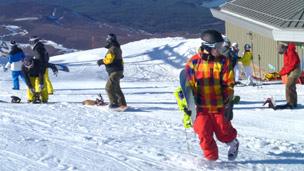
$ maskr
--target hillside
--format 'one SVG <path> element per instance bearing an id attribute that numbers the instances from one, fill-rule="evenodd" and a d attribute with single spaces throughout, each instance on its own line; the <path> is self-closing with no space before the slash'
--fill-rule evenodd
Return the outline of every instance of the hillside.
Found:
<path id="1" fill-rule="evenodd" d="M 27 43 L 28 38 L 32 35 L 38 35 L 44 39 L 53 41 L 62 45 L 68 48 L 83 50 L 104 46 L 104 39 L 108 33 L 113 32 L 117 34 L 122 44 L 146 38 L 174 37 L 179 36 L 190 38 L 196 38 L 202 30 L 206 29 L 215 28 L 224 33 L 224 26 L 222 22 L 212 17 L 209 9 L 202 6 L 202 2 L 209 2 L 211 1 L 189 0 L 170 0 L 165 1 L 157 0 L 130 0 L 126 1 L 120 0 L 90 0 L 90 2 L 83 0 L 55 0 L 51 1 L 47 0 L 0 0 L 0 9 L 1 13 L 0 20 L 0 26 L 14 25 L 20 27 L 29 33 L 22 36 L 18 35 L 6 36 L 2 37 L 5 32 L 0 34 L 0 38 L 6 41 L 14 39 L 23 43 Z"/>
<path id="2" fill-rule="evenodd" d="M 222 22 L 212 17 L 209 9 L 201 6 L 204 1 L 200 0 L 172 0 L 168 1 L 156 0 L 130 0 L 126 1 L 122 0 L 92 0 L 89 2 L 82 0 L 54 0 L 52 1 L 44 0 L 35 1 L 44 4 L 50 4 L 68 8 L 87 16 L 92 19 L 97 21 L 128 26 L 138 30 L 143 30 L 152 33 L 167 33 L 178 32 L 183 33 L 196 34 L 202 30 L 210 27 L 213 28 L 222 28 Z"/>

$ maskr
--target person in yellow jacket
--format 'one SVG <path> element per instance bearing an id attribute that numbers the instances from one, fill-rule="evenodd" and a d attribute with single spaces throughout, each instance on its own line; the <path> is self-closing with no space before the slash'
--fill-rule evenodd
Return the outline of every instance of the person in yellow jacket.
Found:
<path id="1" fill-rule="evenodd" d="M 179 87 L 174 91 L 174 95 L 177 101 L 178 106 L 181 112 L 182 110 L 183 114 L 183 124 L 185 128 L 190 128 L 192 127 L 191 118 L 191 111 L 188 110 L 188 108 L 186 100 L 182 91 L 182 89 L 183 88 Z"/>
<path id="2" fill-rule="evenodd" d="M 253 54 L 251 50 L 251 46 L 249 44 L 245 44 L 244 49 L 245 50 L 243 55 L 241 59 L 239 60 L 242 62 L 244 69 L 245 75 L 247 82 L 246 84 L 249 85 L 253 85 L 253 70 L 251 66 L 253 58 Z"/>
<path id="3" fill-rule="evenodd" d="M 105 89 L 108 95 L 109 101 L 110 101 L 109 108 L 119 108 L 124 110 L 127 109 L 127 105 L 124 94 L 123 93 L 120 86 L 120 81 L 124 76 L 123 74 L 124 70 L 122 54 L 122 51 L 119 42 L 118 42 L 115 34 L 111 33 L 107 36 L 106 42 L 106 46 L 104 47 L 108 49 L 108 50 L 104 58 L 97 61 L 98 66 L 105 65 L 107 71 L 109 76 L 106 85 Z"/>

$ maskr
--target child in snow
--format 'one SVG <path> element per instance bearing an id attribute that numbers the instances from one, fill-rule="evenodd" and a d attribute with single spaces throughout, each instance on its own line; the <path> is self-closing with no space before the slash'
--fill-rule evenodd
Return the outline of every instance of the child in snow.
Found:
<path id="1" fill-rule="evenodd" d="M 239 60 L 242 62 L 244 69 L 245 74 L 247 81 L 247 85 L 253 85 L 253 70 L 251 66 L 253 58 L 253 53 L 251 51 L 251 46 L 249 44 L 245 44 L 244 49 L 245 50 L 243 55 L 241 59 Z"/>
<path id="2" fill-rule="evenodd" d="M 182 110 L 183 114 L 183 124 L 185 128 L 189 128 L 192 127 L 191 118 L 191 111 L 188 110 L 187 104 L 186 100 L 182 91 L 182 89 L 183 88 L 179 87 L 175 90 L 174 95 L 177 101 L 178 106 L 181 112 Z"/>
<path id="3" fill-rule="evenodd" d="M 22 66 L 22 62 L 25 57 L 24 53 L 21 48 L 19 48 L 14 40 L 10 41 L 11 49 L 8 56 L 9 60 L 6 65 L 4 69 L 5 72 L 10 68 L 12 72 L 13 85 L 12 89 L 14 90 L 18 90 L 20 89 L 19 82 L 19 75 L 23 81 L 24 79 L 23 75 L 21 71 Z"/>

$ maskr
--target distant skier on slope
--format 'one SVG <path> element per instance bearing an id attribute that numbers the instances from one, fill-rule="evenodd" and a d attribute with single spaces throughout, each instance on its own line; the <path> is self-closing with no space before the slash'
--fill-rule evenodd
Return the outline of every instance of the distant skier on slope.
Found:
<path id="1" fill-rule="evenodd" d="M 191 118 L 191 111 L 188 109 L 187 102 L 184 95 L 182 91 L 182 89 L 183 88 L 179 87 L 175 90 L 174 95 L 177 101 L 178 106 L 181 112 L 182 110 L 183 114 L 183 124 L 185 128 L 190 128 L 192 127 Z"/>
<path id="2" fill-rule="evenodd" d="M 239 143 L 237 139 L 237 131 L 233 128 L 229 119 L 226 119 L 224 115 L 225 111 L 225 106 L 230 104 L 231 98 L 232 100 L 234 89 L 233 91 L 234 80 L 233 71 L 229 59 L 222 55 L 224 47 L 224 41 L 222 35 L 218 32 L 214 30 L 207 30 L 201 34 L 202 43 L 201 52 L 193 56 L 187 63 L 185 67 L 188 83 L 191 87 L 194 94 L 196 105 L 197 115 L 194 124 L 194 130 L 198 135 L 201 147 L 207 160 L 218 160 L 218 148 L 213 136 L 214 132 L 219 141 L 226 143 L 229 147 L 228 152 L 228 160 L 234 160 L 237 156 Z"/>
<path id="3" fill-rule="evenodd" d="M 20 88 L 19 79 L 19 75 L 23 81 L 24 79 L 24 77 L 21 70 L 22 66 L 22 62 L 25 57 L 24 53 L 22 49 L 18 47 L 16 41 L 12 40 L 11 42 L 10 40 L 11 49 L 8 55 L 9 60 L 5 66 L 4 71 L 7 71 L 9 67 L 10 68 L 12 72 L 13 85 L 12 89 L 15 90 L 19 90 Z"/>
<path id="4" fill-rule="evenodd" d="M 115 34 L 111 33 L 107 36 L 106 42 L 106 46 L 104 47 L 108 49 L 108 50 L 104 58 L 97 61 L 98 66 L 103 65 L 105 65 L 107 71 L 109 76 L 105 88 L 106 90 L 110 101 L 109 108 L 120 108 L 125 109 L 127 108 L 127 104 L 123 93 L 120 86 L 120 80 L 124 77 L 123 73 L 124 69 L 123 65 L 122 52 L 119 42 L 118 42 Z"/>

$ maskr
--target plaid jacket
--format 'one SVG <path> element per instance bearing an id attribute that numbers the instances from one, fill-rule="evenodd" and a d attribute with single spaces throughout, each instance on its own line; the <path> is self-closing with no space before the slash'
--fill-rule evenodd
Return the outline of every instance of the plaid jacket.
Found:
<path id="1" fill-rule="evenodd" d="M 185 67 L 186 72 L 187 76 L 187 82 L 192 88 L 196 103 L 197 111 L 205 113 L 219 113 L 223 112 L 224 107 L 224 103 L 228 101 L 232 97 L 234 92 L 233 88 L 234 84 L 234 75 L 231 63 L 229 59 L 224 56 L 216 57 L 216 58 L 208 54 L 205 50 L 203 53 L 199 53 L 193 56 L 187 63 Z"/>

